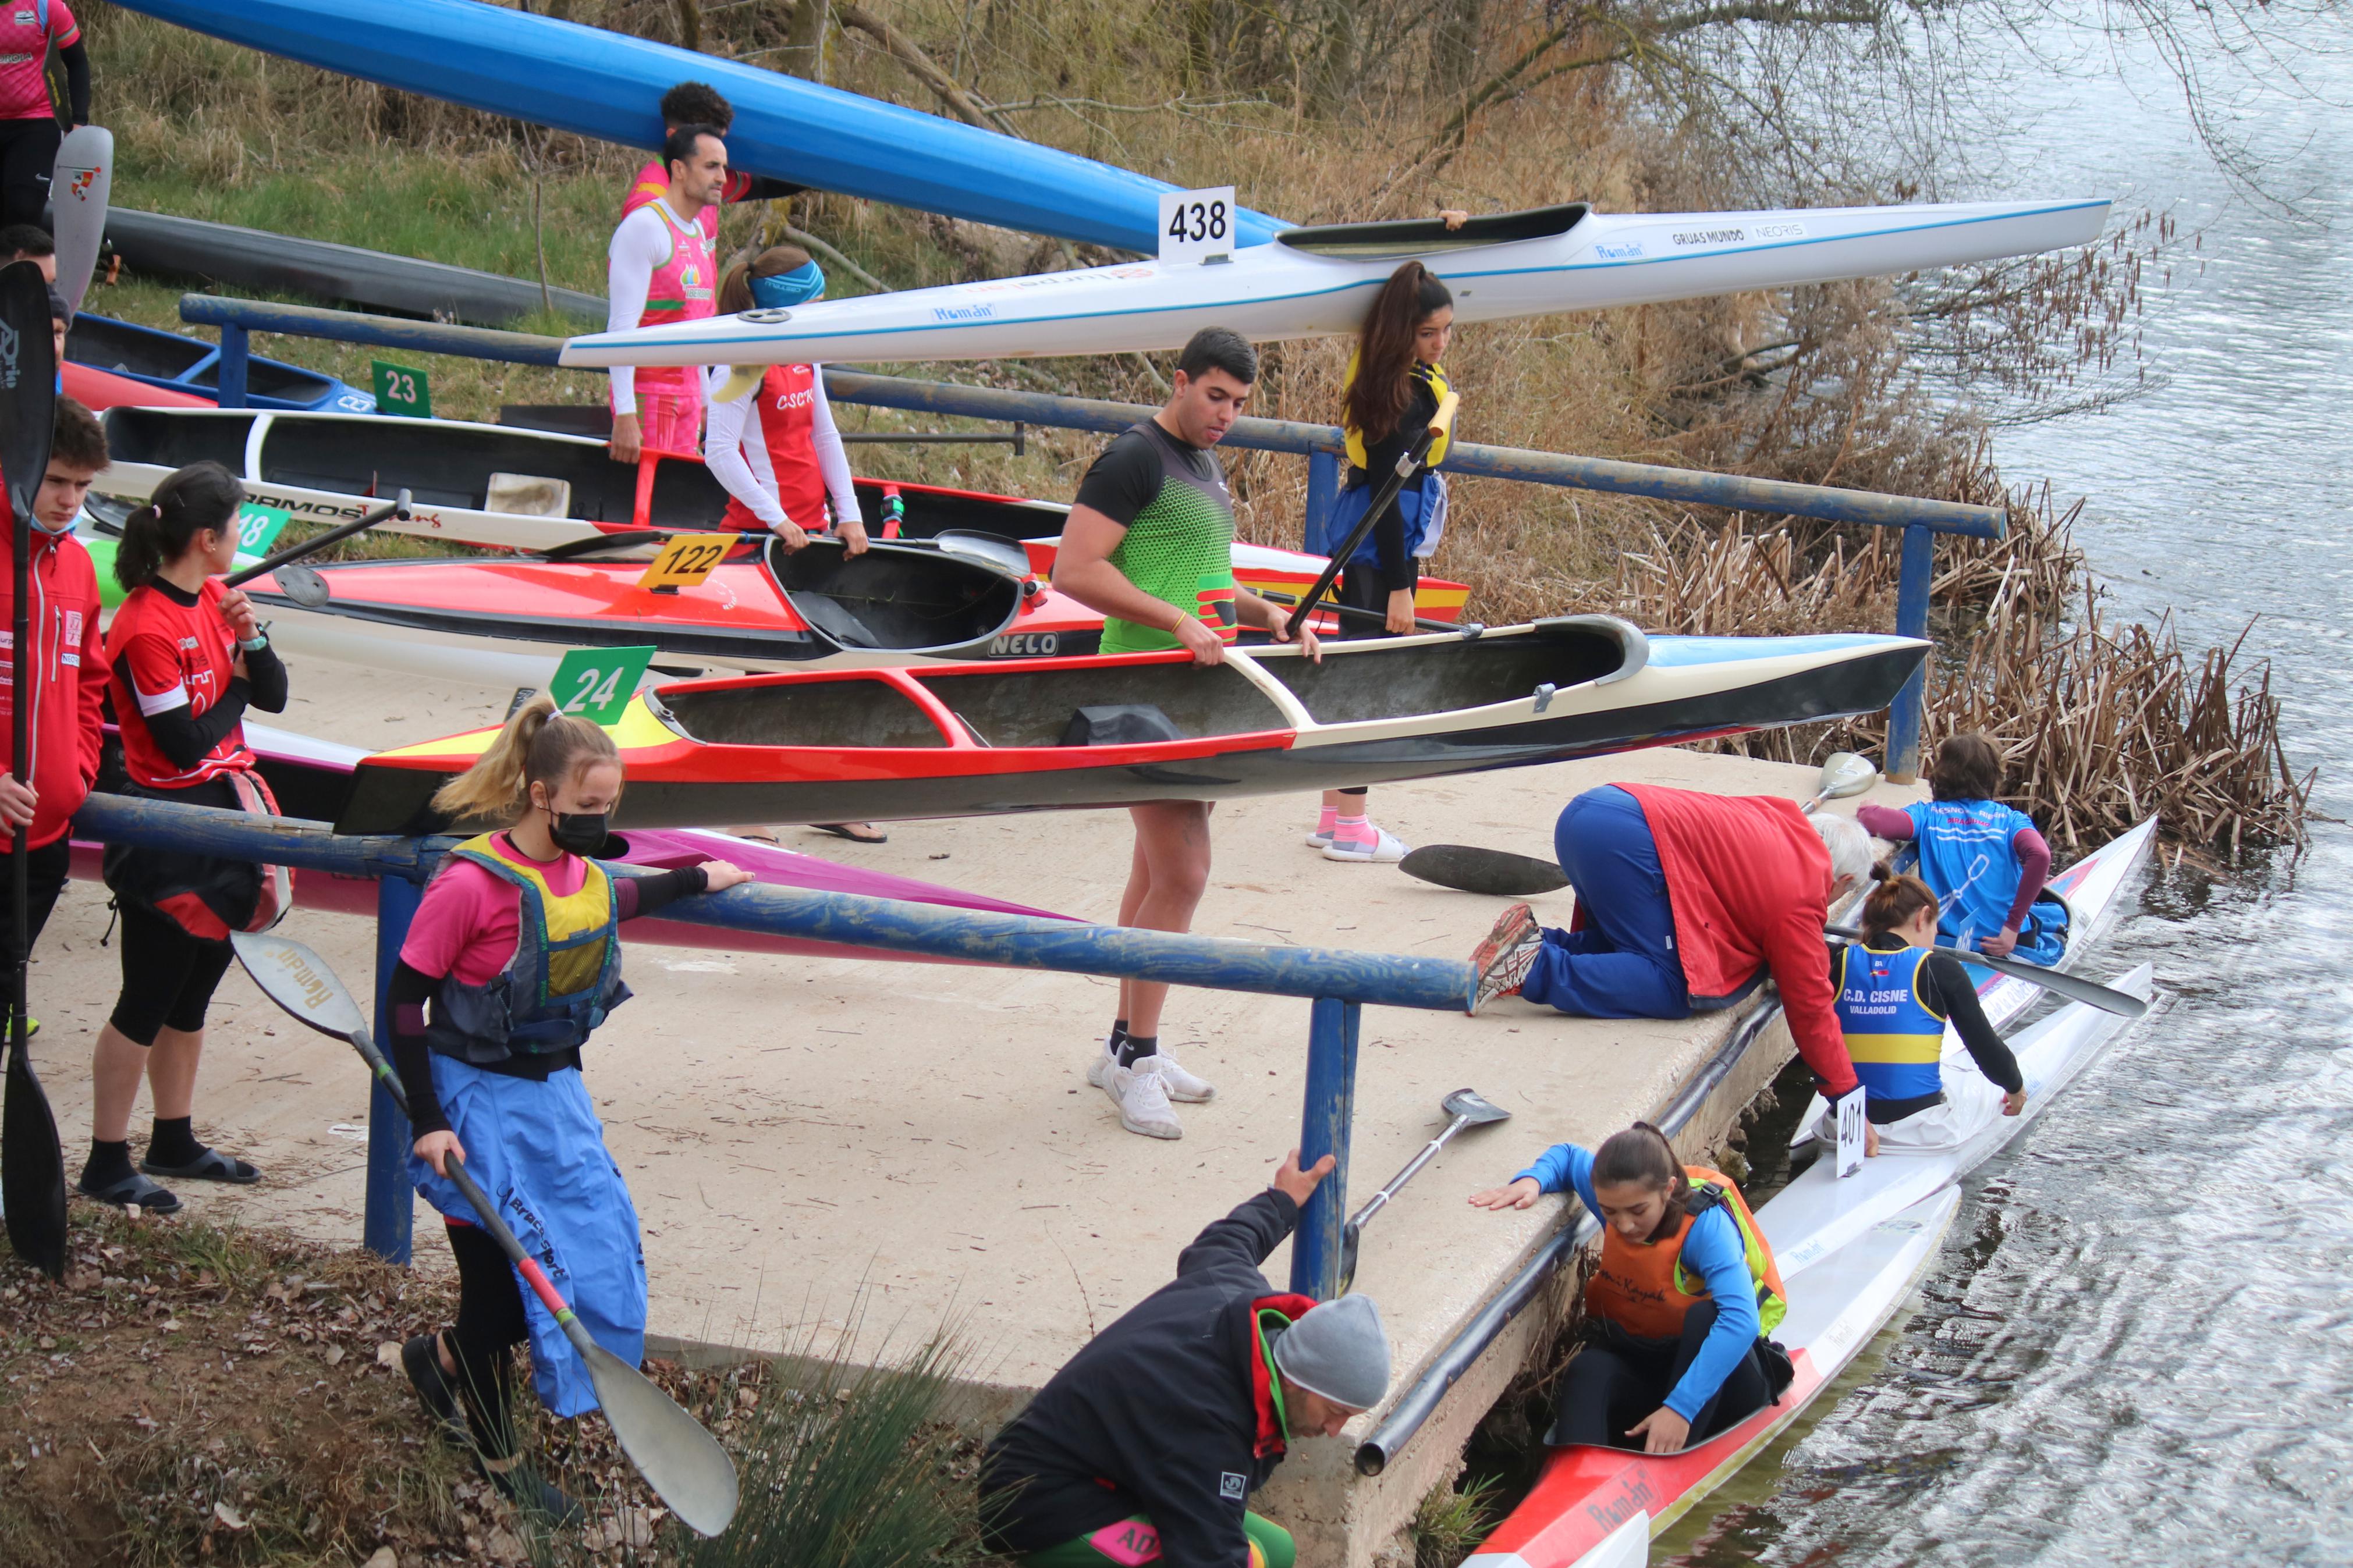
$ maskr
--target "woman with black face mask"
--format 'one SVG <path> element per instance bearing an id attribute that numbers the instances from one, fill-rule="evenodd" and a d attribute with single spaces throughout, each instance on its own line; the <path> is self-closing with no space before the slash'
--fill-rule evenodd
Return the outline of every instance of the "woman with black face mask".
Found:
<path id="1" fill-rule="evenodd" d="M 688 896 L 744 882 L 748 873 L 716 859 L 649 878 L 614 879 L 596 860 L 624 781 L 617 751 L 602 727 L 556 713 L 543 696 L 512 716 L 474 766 L 436 795 L 434 807 L 456 823 L 510 822 L 458 846 L 424 892 L 390 985 L 393 1059 L 406 1091 L 415 1140 L 409 1174 L 427 1202 L 443 1215 L 462 1286 L 455 1324 L 406 1343 L 402 1362 L 430 1417 L 509 1498 L 568 1521 L 578 1509 L 548 1482 L 522 1469 L 508 1412 L 511 1347 L 530 1340 L 534 1386 L 550 1411 L 569 1418 L 596 1406 L 592 1383 L 561 1328 L 520 1280 L 447 1173 L 453 1154 L 503 1206 L 503 1217 L 570 1300 L 574 1312 L 603 1347 L 634 1367 L 642 1356 L 647 1289 L 636 1211 L 581 1080 L 579 1047 L 629 993 L 620 978 L 619 923 Z"/>

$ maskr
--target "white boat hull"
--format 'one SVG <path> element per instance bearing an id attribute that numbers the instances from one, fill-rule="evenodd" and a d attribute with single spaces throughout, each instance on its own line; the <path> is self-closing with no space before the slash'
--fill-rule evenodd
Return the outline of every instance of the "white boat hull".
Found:
<path id="1" fill-rule="evenodd" d="M 1176 350 L 1202 326 L 1226 325 L 1258 342 L 1355 333 L 1376 290 L 1401 261 L 1416 255 L 1453 289 L 1458 324 L 1665 301 L 1955 265 L 2089 244 L 2103 231 L 2108 201 L 1925 205 L 1705 214 L 1609 215 L 1566 207 L 1559 233 L 1493 244 L 1335 247 L 1318 238 L 1339 230 L 1305 230 L 1236 252 L 1229 264 L 1139 262 L 872 296 L 570 340 L 562 355 L 565 366 L 710 365 L 960 360 Z"/>

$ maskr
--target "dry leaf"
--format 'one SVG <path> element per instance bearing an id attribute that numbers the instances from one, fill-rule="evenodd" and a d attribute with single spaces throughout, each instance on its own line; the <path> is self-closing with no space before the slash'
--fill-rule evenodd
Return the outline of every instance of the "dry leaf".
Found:
<path id="1" fill-rule="evenodd" d="M 378 1343 L 375 1360 L 377 1366 L 398 1371 L 401 1365 L 401 1347 L 398 1342 L 386 1341 Z"/>
<path id="2" fill-rule="evenodd" d="M 232 1532 L 241 1532 L 248 1528 L 248 1522 L 224 1501 L 216 1501 L 214 1506 L 213 1518 L 223 1527 Z"/>

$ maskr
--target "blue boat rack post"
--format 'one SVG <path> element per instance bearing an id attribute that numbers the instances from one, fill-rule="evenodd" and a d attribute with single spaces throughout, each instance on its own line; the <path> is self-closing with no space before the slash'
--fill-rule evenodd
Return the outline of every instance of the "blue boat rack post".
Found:
<path id="1" fill-rule="evenodd" d="M 1997 508 L 1457 441 L 1440 468 L 1451 473 L 1644 497 L 1732 510 L 1904 530 L 1895 632 L 1926 639 L 1936 532 L 1998 539 L 2006 533 L 2006 513 Z M 262 331 L 499 362 L 554 366 L 563 344 L 557 338 L 189 293 L 180 300 L 183 321 L 221 330 L 220 405 L 244 406 L 250 331 Z M 1116 434 L 1153 414 L 1145 405 L 923 381 L 828 367 L 825 384 L 832 400 L 900 410 Z M 1336 426 L 1245 417 L 1224 437 L 1225 446 L 1298 454 L 1309 458 L 1308 510 L 1312 517 L 1325 513 L 1338 494 L 1343 433 Z M 1907 782 L 1917 774 L 1926 666 L 1912 677 L 1892 705 L 1884 762 L 1891 777 Z"/>
<path id="2" fill-rule="evenodd" d="M 1359 1020 L 1365 1004 L 1451 1011 L 1467 1005 L 1476 975 L 1466 961 L 1312 947 L 1279 946 L 754 884 L 670 905 L 668 918 L 693 923 L 1007 966 L 1163 981 L 1176 984 L 1309 998 L 1313 1002 L 1301 1143 L 1303 1164 L 1333 1153 L 1340 1167 L 1307 1204 L 1293 1240 L 1291 1287 L 1322 1300 L 1337 1294 Z M 380 880 L 376 952 L 379 984 L 391 973 L 426 880 L 456 839 L 335 835 L 327 824 L 108 795 L 91 795 L 75 821 L 78 835 L 102 842 L 142 845 Z M 406 1173 L 408 1129 L 379 1085 L 371 1107 L 364 1239 L 368 1247 L 396 1262 L 407 1261 L 412 1194 Z M 377 1034 L 390 1039 L 384 994 L 379 988 Z"/>

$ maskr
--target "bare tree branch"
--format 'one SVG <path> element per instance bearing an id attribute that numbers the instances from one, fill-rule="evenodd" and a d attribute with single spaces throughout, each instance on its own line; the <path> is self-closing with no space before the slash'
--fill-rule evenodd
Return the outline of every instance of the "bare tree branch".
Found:
<path id="1" fill-rule="evenodd" d="M 834 12 L 844 26 L 857 29 L 871 36 L 913 77 L 924 85 L 952 114 L 976 127 L 995 130 L 1018 137 L 1021 134 L 986 101 L 968 92 L 912 40 L 884 18 L 850 0 L 834 5 Z"/>

